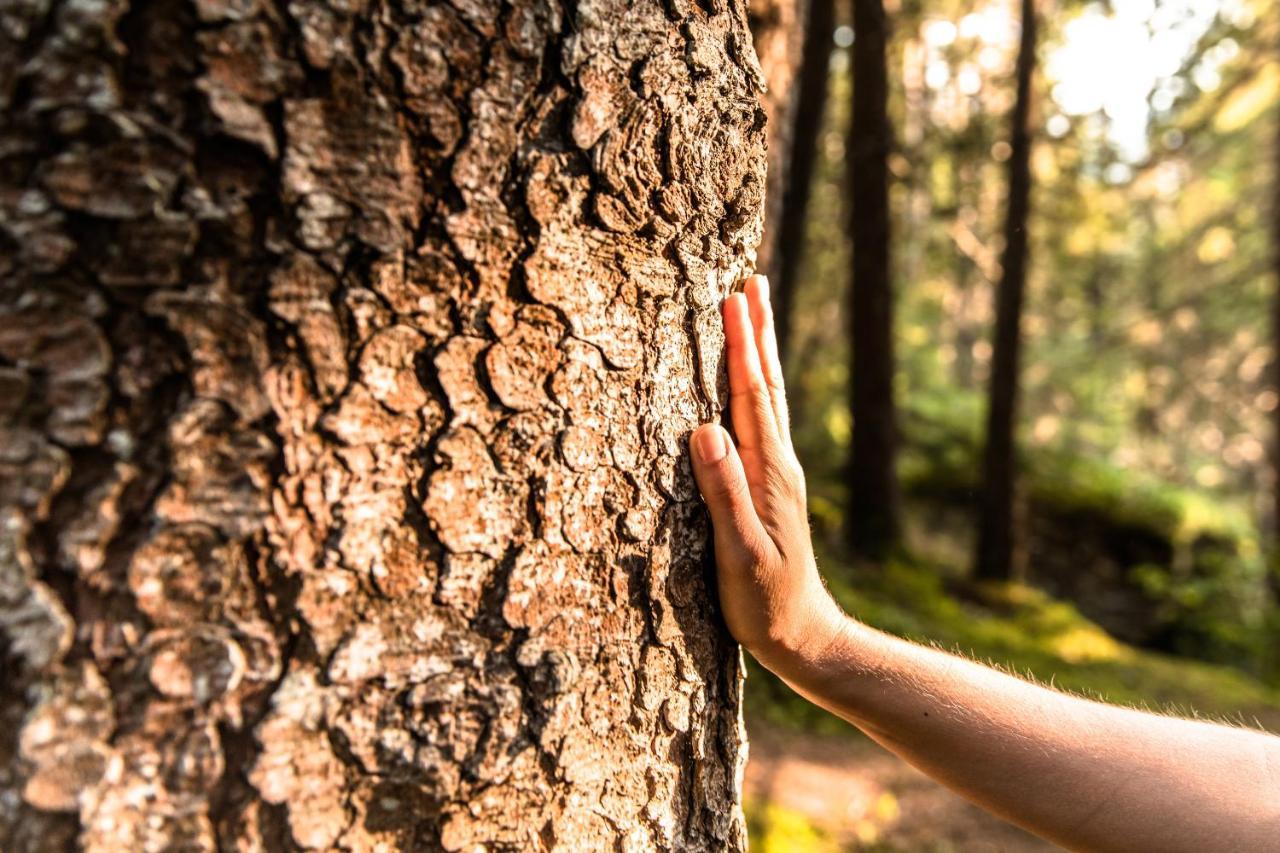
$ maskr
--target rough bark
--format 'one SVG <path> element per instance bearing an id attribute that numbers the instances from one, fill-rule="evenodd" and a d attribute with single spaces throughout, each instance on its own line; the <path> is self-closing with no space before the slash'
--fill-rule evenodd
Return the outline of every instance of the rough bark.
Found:
<path id="1" fill-rule="evenodd" d="M 828 92 L 829 70 L 835 22 L 835 0 L 809 0 L 801 63 L 797 83 L 795 114 L 780 212 L 766 219 L 766 240 L 774 234 L 769 274 L 773 280 L 771 291 L 779 347 L 785 357 L 788 350 L 791 317 L 800 263 L 803 252 L 808 210 Z"/>
<path id="2" fill-rule="evenodd" d="M 759 234 L 764 165 L 760 80 L 741 3 L 379 0 L 195 0 L 13 0 L 0 11 L 0 653 L 0 849 L 265 849 L 740 848 L 745 842 L 737 796 L 742 759 L 738 651 L 721 628 L 706 580 L 706 528 L 682 450 L 687 432 L 722 409 L 718 301 L 741 275 Z"/>
<path id="3" fill-rule="evenodd" d="M 1015 575 L 1016 528 L 1015 517 L 1017 468 L 1015 439 L 1020 378 L 1021 322 L 1027 263 L 1027 225 L 1030 201 L 1031 98 L 1036 46 L 1036 13 L 1033 0 L 1021 0 L 1021 36 L 1015 72 L 1016 96 L 1011 121 L 1008 197 L 1004 235 L 1003 270 L 996 297 L 996 323 L 994 333 L 985 444 L 982 463 L 982 492 L 974 576 L 985 579 L 1008 580 Z"/>
<path id="4" fill-rule="evenodd" d="M 778 230 L 783 208 L 785 191 L 788 184 L 796 111 L 798 104 L 796 79 L 800 68 L 809 0 L 749 0 L 749 24 L 765 82 L 762 104 L 767 118 L 767 175 L 765 199 L 765 228 L 757 254 L 756 270 L 773 276 L 778 248 Z"/>
<path id="5" fill-rule="evenodd" d="M 851 342 L 850 393 L 853 423 L 848 483 L 850 489 L 848 527 L 850 546 L 868 557 L 881 557 L 893 547 L 899 535 L 900 495 L 896 472 L 897 431 L 893 384 L 895 370 L 888 157 L 892 146 L 892 131 L 887 112 L 888 90 L 886 53 L 889 27 L 882 0 L 853 0 L 853 74 L 852 109 L 847 156 L 851 201 L 849 220 L 853 255 L 853 272 L 850 296 Z"/>

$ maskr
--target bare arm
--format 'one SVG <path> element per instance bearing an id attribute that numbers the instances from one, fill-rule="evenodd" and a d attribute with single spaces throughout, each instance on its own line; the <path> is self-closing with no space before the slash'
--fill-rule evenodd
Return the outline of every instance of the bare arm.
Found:
<path id="1" fill-rule="evenodd" d="M 847 617 L 827 594 L 817 570 L 810 544 L 802 473 L 792 448 L 765 281 L 753 276 L 744 295 L 731 296 L 724 309 L 736 444 L 719 425 L 702 426 L 692 437 L 694 469 L 714 522 L 719 594 L 730 630 L 759 660 L 804 696 L 858 726 L 876 741 L 972 801 L 1033 832 L 1071 849 L 1104 851 L 1209 851 L 1280 850 L 1280 738 L 1253 731 L 1150 714 L 1089 701 L 1036 685 L 964 659 L 888 636 Z"/>

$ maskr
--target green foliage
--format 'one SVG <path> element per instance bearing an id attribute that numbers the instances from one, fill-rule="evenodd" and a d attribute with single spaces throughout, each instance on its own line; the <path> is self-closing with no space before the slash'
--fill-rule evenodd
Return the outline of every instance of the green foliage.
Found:
<path id="1" fill-rule="evenodd" d="M 839 848 L 830 836 L 811 824 L 804 814 L 785 808 L 775 803 L 763 803 L 747 800 L 744 804 L 751 850 L 763 853 L 835 853 Z"/>
<path id="2" fill-rule="evenodd" d="M 1149 539 L 1170 555 L 1168 561 L 1135 565 L 1126 580 L 1145 594 L 1163 627 L 1164 644 L 1176 652 L 1208 660 L 1234 663 L 1254 671 L 1262 670 L 1275 634 L 1267 629 L 1266 565 L 1255 525 L 1239 501 L 1189 488 L 1058 445 L 1040 445 L 1024 441 L 1021 467 L 1031 515 L 1062 529 L 1079 530 L 1101 541 L 1111 537 Z M 972 503 L 978 485 L 979 407 L 977 395 L 951 390 L 919 395 L 909 402 L 904 415 L 905 443 L 901 466 L 904 485 L 913 495 L 963 506 Z"/>
<path id="3" fill-rule="evenodd" d="M 1088 514 L 1114 526 L 1130 526 L 1179 542 L 1209 537 L 1235 541 L 1242 552 L 1251 555 L 1258 551 L 1256 527 L 1238 502 L 1190 488 L 1077 451 L 1063 443 L 1047 445 L 1024 441 L 1021 462 L 1030 500 L 1057 515 Z M 935 495 L 973 496 L 978 486 L 983 401 L 980 395 L 950 387 L 921 392 L 904 402 L 901 476 L 906 490 Z"/>
<path id="4" fill-rule="evenodd" d="M 1038 85 L 1029 289 L 1025 311 L 1020 436 L 1022 477 L 1033 516 L 1098 537 L 1150 539 L 1167 545 L 1168 559 L 1140 559 L 1122 582 L 1144 592 L 1166 632 L 1165 648 L 1256 669 L 1275 635 L 1264 589 L 1264 532 L 1258 528 L 1269 500 L 1271 417 L 1280 400 L 1270 386 L 1270 305 L 1275 286 L 1269 260 L 1268 213 L 1274 193 L 1271 163 L 1280 98 L 1280 59 L 1275 18 L 1253 0 L 1225 2 L 1185 58 L 1154 77 L 1145 154 L 1138 160 L 1115 144 L 1112 116 L 1065 114 L 1049 61 L 1075 16 L 1109 14 L 1106 6 L 1068 3 L 1047 18 L 1041 53 L 1047 63 Z M 978 465 L 990 354 L 991 296 L 997 278 L 1005 180 L 999 153 L 1011 97 L 1012 40 L 990 42 L 982 26 L 965 30 L 965 19 L 1001 13 L 997 3 L 904 6 L 896 18 L 891 107 L 898 138 L 894 158 L 897 385 L 904 439 L 901 472 L 906 491 L 971 511 L 976 507 Z M 847 210 L 843 141 L 850 81 L 844 52 L 835 51 L 829 128 L 823 134 L 788 363 L 797 447 L 813 484 L 814 530 L 822 541 L 837 543 L 844 497 L 841 476 L 851 427 L 847 391 L 849 350 L 844 308 L 851 264 L 841 225 Z M 943 47 L 927 38 L 929 27 L 948 21 L 961 23 Z M 956 548 L 954 570 L 962 572 L 969 556 Z M 969 73 L 969 90 L 957 91 L 960 73 Z"/>

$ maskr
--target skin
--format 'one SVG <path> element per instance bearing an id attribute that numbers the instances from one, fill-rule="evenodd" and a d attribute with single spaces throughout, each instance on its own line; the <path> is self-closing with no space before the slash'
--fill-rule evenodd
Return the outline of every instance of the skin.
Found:
<path id="1" fill-rule="evenodd" d="M 859 727 L 874 740 L 966 798 L 1013 823 L 1067 848 L 1093 851 L 1280 851 L 1280 738 L 1250 730 L 1162 716 L 1098 703 L 1039 686 L 962 658 L 886 635 L 847 616 L 827 593 L 816 565 L 809 534 L 804 478 L 790 439 L 786 402 L 765 278 L 754 276 L 723 304 L 735 439 L 718 424 L 703 425 L 690 437 L 694 472 L 713 521 L 719 597 L 730 631 L 758 660 L 805 697 Z"/>

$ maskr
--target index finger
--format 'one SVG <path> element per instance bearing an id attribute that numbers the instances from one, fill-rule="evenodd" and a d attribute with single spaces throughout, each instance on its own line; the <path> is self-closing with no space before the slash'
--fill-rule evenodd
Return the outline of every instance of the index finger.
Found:
<path id="1" fill-rule="evenodd" d="M 730 390 L 730 409 L 734 431 L 741 451 L 749 453 L 779 445 L 778 429 L 772 404 L 762 368 L 746 297 L 740 293 L 734 293 L 727 298 L 723 307 Z"/>
<path id="2" fill-rule="evenodd" d="M 753 275 L 747 281 L 745 289 L 747 297 L 759 355 L 775 418 L 777 430 L 783 443 L 790 447 L 789 416 L 782 369 L 778 351 L 768 280 L 764 275 Z"/>

